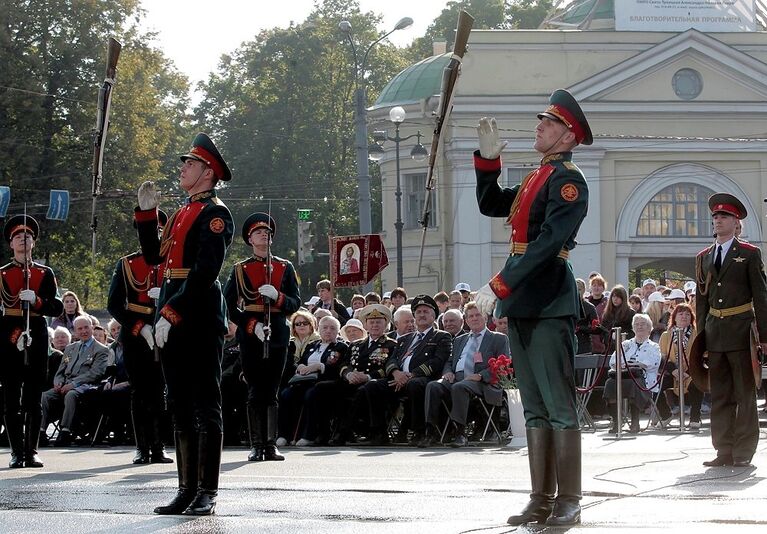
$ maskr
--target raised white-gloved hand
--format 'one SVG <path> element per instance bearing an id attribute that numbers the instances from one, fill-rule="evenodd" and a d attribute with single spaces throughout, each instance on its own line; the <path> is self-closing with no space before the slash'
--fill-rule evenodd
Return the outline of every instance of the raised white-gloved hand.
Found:
<path id="1" fill-rule="evenodd" d="M 152 330 L 150 325 L 147 324 L 142 327 L 140 331 L 140 335 L 145 339 L 150 349 L 153 349 L 155 345 L 155 340 L 153 335 Z"/>
<path id="2" fill-rule="evenodd" d="M 265 284 L 260 287 L 258 291 L 261 295 L 270 299 L 273 301 L 276 301 L 278 297 L 278 292 L 274 286 L 269 284 Z"/>
<path id="3" fill-rule="evenodd" d="M 31 303 L 35 303 L 37 296 L 34 290 L 28 289 L 24 289 L 19 292 L 19 298 L 24 301 Z"/>
<path id="4" fill-rule="evenodd" d="M 495 118 L 484 117 L 480 119 L 477 129 L 479 141 L 479 148 L 481 156 L 486 159 L 497 159 L 508 143 L 500 140 L 497 126 Z"/>
<path id="5" fill-rule="evenodd" d="M 158 299 L 160 295 L 161 288 L 157 287 L 152 287 L 147 291 L 147 295 L 151 298 L 154 299 Z"/>
<path id="6" fill-rule="evenodd" d="M 474 300 L 478 308 L 483 314 L 488 315 L 493 314 L 497 297 L 488 284 L 486 284 L 480 288 L 477 293 Z"/>
<path id="7" fill-rule="evenodd" d="M 138 189 L 138 202 L 140 210 L 150 210 L 156 208 L 159 204 L 160 194 L 153 181 L 144 181 Z"/>
<path id="8" fill-rule="evenodd" d="M 159 348 L 163 348 L 167 341 L 170 329 L 172 325 L 169 321 L 162 316 L 157 322 L 155 326 L 155 337 L 156 343 Z"/>
<path id="9" fill-rule="evenodd" d="M 31 336 L 27 332 L 23 332 L 19 337 L 16 343 L 16 347 L 21 353 L 25 348 L 30 346 L 32 342 Z"/>
<path id="10" fill-rule="evenodd" d="M 255 325 L 254 330 L 254 334 L 259 340 L 263 342 L 265 339 L 265 334 L 264 327 L 263 323 L 259 322 Z"/>

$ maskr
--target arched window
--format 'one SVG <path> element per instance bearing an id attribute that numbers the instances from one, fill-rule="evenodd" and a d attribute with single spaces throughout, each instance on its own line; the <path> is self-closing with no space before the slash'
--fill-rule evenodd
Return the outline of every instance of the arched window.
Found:
<path id="1" fill-rule="evenodd" d="M 711 217 L 708 208 L 708 199 L 714 192 L 706 187 L 690 183 L 677 183 L 664 188 L 647 203 L 642 212 L 637 227 L 637 237 L 702 237 L 712 235 Z"/>

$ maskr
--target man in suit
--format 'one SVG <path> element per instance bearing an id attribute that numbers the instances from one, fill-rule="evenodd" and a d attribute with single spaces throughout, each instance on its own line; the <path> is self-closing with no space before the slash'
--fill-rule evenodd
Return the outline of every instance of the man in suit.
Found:
<path id="1" fill-rule="evenodd" d="M 477 181 L 476 193 L 480 212 L 489 217 L 503 217 L 511 226 L 510 252 L 504 266 L 477 294 L 475 301 L 482 312 L 509 317 L 509 340 L 525 412 L 532 489 L 530 501 L 521 513 L 507 518 L 510 525 L 538 522 L 553 526 L 570 526 L 581 522 L 581 438 L 577 414 L 574 374 L 575 326 L 581 307 L 572 267 L 568 260 L 579 228 L 587 213 L 589 191 L 584 175 L 572 161 L 572 150 L 580 144 L 589 145 L 594 141 L 589 125 L 577 101 L 566 90 L 558 89 L 550 96 L 548 108 L 539 114 L 533 147 L 542 157 L 539 167 L 527 175 L 521 184 L 511 188 L 501 188 L 498 183 L 502 168 L 500 155 L 506 144 L 500 140 L 495 119 L 482 118 L 478 130 L 480 148 L 474 159 Z"/>
<path id="2" fill-rule="evenodd" d="M 708 199 L 716 236 L 716 242 L 699 253 L 696 258 L 696 311 L 697 331 L 703 334 L 707 350 L 712 401 L 711 414 L 711 433 L 713 445 L 717 452 L 717 457 L 703 464 L 708 467 L 731 465 L 742 467 L 749 466 L 758 444 L 759 424 L 756 403 L 756 383 L 752 372 L 751 337 L 754 320 L 759 337 L 758 342 L 763 351 L 767 352 L 767 286 L 760 248 L 736 238 L 736 225 L 748 215 L 745 208 L 737 198 L 725 193 L 717 193 Z"/>
<path id="3" fill-rule="evenodd" d="M 53 388 L 42 393 L 42 422 L 40 430 L 42 439 L 48 426 L 54 419 L 52 413 L 54 409 L 63 405 L 63 414 L 60 421 L 60 432 L 56 444 L 60 446 L 71 446 L 73 423 L 78 400 L 84 393 L 97 386 L 104 377 L 110 357 L 110 349 L 93 338 L 93 326 L 89 316 L 79 316 L 74 320 L 75 334 L 80 340 L 69 345 L 65 349 L 63 358 L 55 377 Z"/>
<path id="4" fill-rule="evenodd" d="M 452 338 L 449 333 L 437 329 L 435 324 L 438 308 L 432 297 L 428 295 L 418 295 L 411 304 L 415 319 L 416 332 L 400 337 L 394 350 L 387 360 L 385 367 L 386 378 L 370 381 L 364 387 L 370 415 L 371 433 L 371 443 L 382 444 L 388 442 L 386 419 L 387 408 L 407 398 L 405 418 L 408 418 L 414 435 L 410 443 L 415 445 L 422 440 L 425 428 L 425 418 L 424 407 L 426 386 L 432 380 L 436 379 L 452 352 Z"/>
<path id="5" fill-rule="evenodd" d="M 491 384 L 492 377 L 488 364 L 490 358 L 509 354 L 508 336 L 487 330 L 486 317 L 477 307 L 475 303 L 471 301 L 464 306 L 464 315 L 471 331 L 454 338 L 452 353 L 442 370 L 442 379 L 427 384 L 425 407 L 427 429 L 425 437 L 417 446 L 428 447 L 439 434 L 438 424 L 441 401 L 445 400 L 450 406 L 450 420 L 454 426 L 456 436 L 450 445 L 454 447 L 464 447 L 469 443 L 465 433 L 469 404 L 472 398 L 481 397 L 490 405 L 501 405 L 503 391 L 496 385 Z"/>

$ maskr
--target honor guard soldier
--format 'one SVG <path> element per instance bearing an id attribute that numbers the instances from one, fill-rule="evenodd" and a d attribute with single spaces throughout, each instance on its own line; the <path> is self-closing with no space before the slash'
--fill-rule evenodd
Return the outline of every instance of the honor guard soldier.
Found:
<path id="1" fill-rule="evenodd" d="M 704 466 L 711 467 L 730 465 L 741 467 L 749 466 L 757 446 L 759 435 L 759 424 L 756 403 L 756 383 L 752 368 L 752 343 L 767 353 L 767 286 L 760 248 L 736 237 L 736 228 L 747 215 L 746 209 L 736 197 L 725 193 L 716 193 L 709 198 L 716 242 L 696 255 L 696 326 L 708 352 L 709 380 L 712 400 L 711 413 L 711 433 L 713 445 L 717 452 L 716 459 L 704 462 Z"/>
<path id="2" fill-rule="evenodd" d="M 568 256 L 575 245 L 576 234 L 587 212 L 588 190 L 583 174 L 572 161 L 572 149 L 579 144 L 592 144 L 590 127 L 578 103 L 567 91 L 559 89 L 551 95 L 548 108 L 538 115 L 534 149 L 542 155 L 541 165 L 514 188 L 501 188 L 497 182 L 502 168 L 500 155 L 506 143 L 500 141 L 495 119 L 482 118 L 478 128 L 480 150 L 475 153 L 478 204 L 481 214 L 492 217 L 504 217 L 512 227 L 510 253 L 502 270 L 479 290 L 476 299 L 477 306 L 486 313 L 496 312 L 496 317 L 508 317 L 510 348 L 525 410 L 532 490 L 530 502 L 521 513 L 507 519 L 510 525 L 538 522 L 553 526 L 565 526 L 580 523 L 581 475 L 581 439 L 577 415 L 574 377 L 575 325 L 581 310 L 580 300 Z"/>
<path id="3" fill-rule="evenodd" d="M 48 267 L 32 261 L 32 252 L 39 234 L 39 225 L 34 218 L 24 215 L 17 215 L 9 218 L 4 227 L 4 236 L 14 254 L 11 262 L 0 268 L 0 293 L 3 311 L 0 320 L 0 353 L 3 357 L 0 373 L 4 403 L 5 426 L 11 450 L 10 468 L 31 467 L 44 467 L 37 452 L 41 417 L 41 395 L 45 387 L 49 344 L 47 326 L 44 316 L 54 317 L 63 313 L 63 304 L 57 297 L 57 284 L 53 271 Z"/>
<path id="4" fill-rule="evenodd" d="M 275 221 L 266 213 L 253 213 L 245 221 L 242 231 L 242 239 L 253 249 L 253 256 L 234 265 L 224 292 L 230 320 L 238 326 L 236 334 L 240 344 L 240 355 L 243 374 L 248 385 L 247 409 L 251 450 L 247 461 L 276 461 L 285 460 L 276 447 L 278 428 L 278 390 L 285 366 L 290 336 L 288 318 L 299 309 L 301 302 L 295 270 L 292 264 L 287 260 L 271 255 L 271 242 L 276 231 Z"/>
<path id="5" fill-rule="evenodd" d="M 362 415 L 366 416 L 367 406 L 363 386 L 373 380 L 386 378 L 385 364 L 397 345 L 396 341 L 386 335 L 391 319 L 391 309 L 380 304 L 370 304 L 360 310 L 359 315 L 367 334 L 364 338 L 350 344 L 348 358 L 340 364 L 340 381 L 322 383 L 317 385 L 325 390 L 319 397 L 324 406 L 318 410 L 325 413 L 333 413 L 339 422 L 339 427 L 331 440 L 330 445 L 340 446 L 353 439 L 352 430 L 357 419 Z"/>
<path id="6" fill-rule="evenodd" d="M 154 511 L 159 514 L 207 515 L 214 513 L 218 486 L 222 445 L 221 366 L 227 323 L 222 289 L 218 278 L 227 249 L 232 240 L 234 225 L 230 211 L 216 196 L 215 187 L 219 180 L 231 180 L 231 172 L 214 144 L 206 134 L 200 133 L 195 138 L 189 152 L 181 157 L 180 186 L 189 196 L 185 204 L 170 217 L 160 240 L 158 233 L 158 194 L 152 182 L 143 183 L 138 192 L 139 209 L 135 213 L 142 253 L 148 265 L 162 265 L 164 279 L 158 300 L 155 337 L 167 386 L 168 404 L 174 423 L 179 488 L 176 497 L 166 506 L 157 507 Z"/>
<path id="7" fill-rule="evenodd" d="M 136 453 L 133 464 L 164 463 L 174 462 L 165 453 L 161 429 L 162 416 L 165 410 L 165 385 L 153 331 L 156 299 L 159 295 L 162 278 L 162 265 L 152 265 L 147 263 L 140 250 L 118 260 L 111 281 L 108 298 L 108 312 L 122 327 L 119 334 L 126 369 L 131 387 L 131 409 L 136 446 Z M 161 230 L 167 224 L 167 215 L 162 210 L 158 210 L 158 225 Z"/>

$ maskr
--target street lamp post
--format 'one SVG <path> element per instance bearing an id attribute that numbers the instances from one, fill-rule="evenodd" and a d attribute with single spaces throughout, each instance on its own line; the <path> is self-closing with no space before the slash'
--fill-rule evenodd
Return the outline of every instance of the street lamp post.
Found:
<path id="1" fill-rule="evenodd" d="M 411 150 L 411 157 L 417 161 L 424 161 L 428 156 L 427 149 L 420 143 L 421 132 L 404 137 L 400 137 L 400 125 L 405 120 L 406 114 L 402 107 L 396 106 L 390 110 L 389 117 L 395 128 L 395 136 L 391 137 L 384 131 L 378 131 L 374 133 L 374 137 L 377 142 L 387 141 L 393 141 L 395 145 L 396 183 L 395 197 L 396 205 L 396 220 L 394 225 L 396 232 L 397 276 L 397 287 L 403 287 L 403 245 L 402 241 L 404 224 L 402 220 L 402 197 L 400 163 L 400 143 L 417 136 L 417 143 Z M 380 160 L 383 151 L 380 145 L 376 143 L 370 147 L 370 159 L 375 161 Z"/>
<path id="2" fill-rule="evenodd" d="M 374 46 L 394 32 L 412 26 L 413 20 L 409 17 L 404 17 L 398 21 L 393 29 L 369 45 L 362 58 L 362 63 L 358 62 L 357 51 L 351 36 L 352 28 L 350 21 L 341 21 L 337 27 L 345 36 L 352 48 L 355 67 L 355 144 L 358 178 L 359 228 L 361 234 L 372 234 L 370 182 L 368 155 L 367 115 L 366 104 L 365 72 L 368 55 Z"/>

